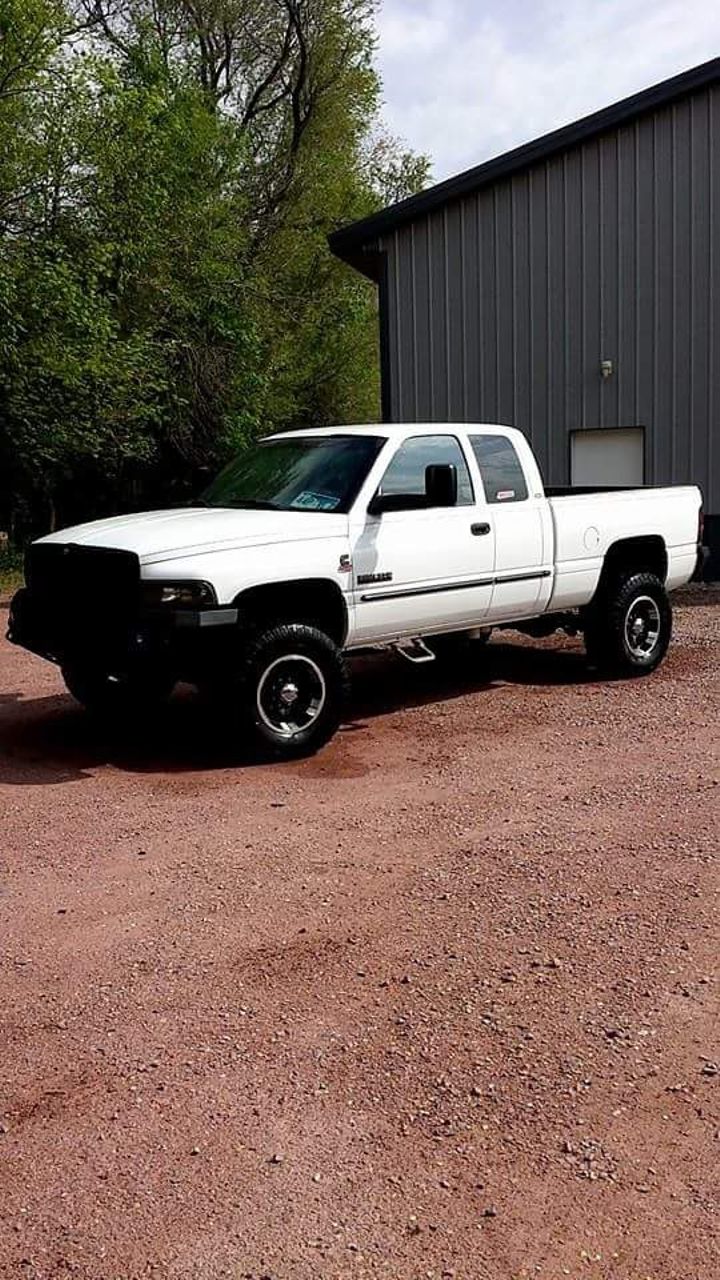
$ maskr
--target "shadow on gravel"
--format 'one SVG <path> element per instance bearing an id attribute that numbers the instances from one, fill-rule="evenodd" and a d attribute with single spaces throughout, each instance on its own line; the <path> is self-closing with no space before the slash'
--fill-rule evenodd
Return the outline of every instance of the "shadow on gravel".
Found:
<path id="1" fill-rule="evenodd" d="M 256 765 L 219 729 L 197 698 L 183 687 L 155 721 L 122 728 L 101 725 L 83 712 L 67 695 L 23 700 L 18 694 L 0 694 L 0 783 L 15 785 L 57 784 L 79 780 L 104 764 L 133 773 L 201 771 Z M 360 734 L 372 718 L 404 709 L 461 698 L 473 693 L 488 695 L 503 684 L 546 686 L 574 686 L 593 681 L 581 651 L 535 648 L 494 643 L 471 658 L 414 666 L 399 658 L 381 654 L 358 657 L 352 661 L 352 695 L 341 737 Z"/>
<path id="2" fill-rule="evenodd" d="M 689 608 L 720 608 L 720 584 L 714 583 L 705 583 L 701 584 L 692 584 L 673 593 L 672 602 L 674 608 L 682 607 Z"/>

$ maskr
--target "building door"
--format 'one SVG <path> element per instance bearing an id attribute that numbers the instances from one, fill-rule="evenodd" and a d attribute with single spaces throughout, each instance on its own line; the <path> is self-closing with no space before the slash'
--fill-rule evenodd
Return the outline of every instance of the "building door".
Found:
<path id="1" fill-rule="evenodd" d="M 581 430 L 573 432 L 571 436 L 571 482 L 572 486 L 593 487 L 617 486 L 622 487 L 638 487 L 644 485 L 644 428 L 628 428 L 627 429 Z"/>

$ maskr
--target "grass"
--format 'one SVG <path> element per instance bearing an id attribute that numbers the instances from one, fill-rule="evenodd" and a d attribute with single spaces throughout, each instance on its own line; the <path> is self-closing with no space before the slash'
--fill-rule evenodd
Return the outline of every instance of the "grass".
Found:
<path id="1" fill-rule="evenodd" d="M 6 600 L 22 583 L 23 579 L 22 565 L 23 559 L 21 552 L 12 548 L 0 549 L 0 601 Z"/>

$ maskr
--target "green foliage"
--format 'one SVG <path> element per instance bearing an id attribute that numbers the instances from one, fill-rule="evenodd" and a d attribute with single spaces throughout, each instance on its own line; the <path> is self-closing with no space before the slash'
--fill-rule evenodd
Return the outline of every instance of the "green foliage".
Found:
<path id="1" fill-rule="evenodd" d="M 374 4 L 366 0 L 227 0 L 0 0 L 0 525 L 21 533 L 116 508 L 177 498 L 187 491 L 199 466 L 214 465 L 255 435 L 276 427 L 375 418 L 379 410 L 375 299 L 372 287 L 330 256 L 327 232 L 423 185 L 428 167 L 377 130 L 379 86 L 372 68 Z"/>
<path id="2" fill-rule="evenodd" d="M 22 554 L 15 549 L 0 544 L 0 604 L 10 597 L 18 587 L 22 585 L 23 574 L 22 569 Z"/>

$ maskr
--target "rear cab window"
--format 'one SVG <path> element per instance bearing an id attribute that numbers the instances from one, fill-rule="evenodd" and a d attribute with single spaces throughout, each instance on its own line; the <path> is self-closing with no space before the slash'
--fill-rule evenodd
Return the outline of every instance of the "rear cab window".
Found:
<path id="1" fill-rule="evenodd" d="M 483 483 L 487 502 L 491 504 L 526 501 L 528 497 L 527 485 L 521 461 L 511 441 L 504 435 L 470 435 L 469 440 L 476 459 Z"/>

